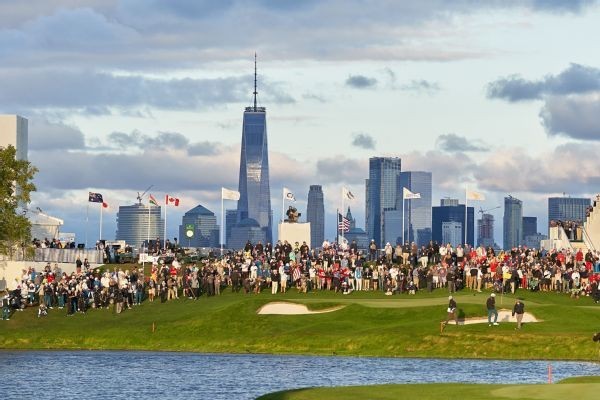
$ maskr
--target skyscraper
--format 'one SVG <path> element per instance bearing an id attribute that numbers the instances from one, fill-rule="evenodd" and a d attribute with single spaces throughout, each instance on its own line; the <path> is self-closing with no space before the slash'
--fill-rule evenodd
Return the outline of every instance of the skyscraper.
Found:
<path id="1" fill-rule="evenodd" d="M 444 222 L 454 222 L 454 224 L 446 224 L 446 234 L 454 238 L 460 223 L 460 238 L 462 238 L 459 243 L 463 243 L 465 236 L 465 204 L 459 204 L 455 205 L 444 205 L 432 207 L 432 240 L 436 241 L 441 244 L 444 243 Z M 474 244 L 474 207 L 467 207 L 467 244 Z M 441 204 L 455 204 L 455 202 L 448 202 L 442 199 Z"/>
<path id="2" fill-rule="evenodd" d="M 592 201 L 588 198 L 555 197 L 548 198 L 548 222 L 553 221 L 571 221 L 581 223 L 586 220 L 586 212 Z"/>
<path id="3" fill-rule="evenodd" d="M 143 244 L 147 239 L 154 240 L 158 238 L 163 241 L 163 233 L 164 221 L 161 217 L 161 206 L 146 205 L 139 203 L 128 206 L 120 206 L 117 215 L 117 223 L 116 240 L 125 240 L 125 242 L 135 248 L 141 249 Z"/>
<path id="4" fill-rule="evenodd" d="M 401 169 L 401 159 L 394 157 L 374 157 L 369 159 L 369 177 L 366 181 L 366 228 L 368 236 L 376 242 L 377 246 L 381 248 L 387 242 L 395 243 L 401 236 L 401 215 L 396 215 L 399 211 L 397 207 L 401 205 L 401 201 L 397 201 L 397 192 L 398 179 Z"/>
<path id="5" fill-rule="evenodd" d="M 16 148 L 16 159 L 21 160 L 28 160 L 28 121 L 26 118 L 16 115 L 0 115 L 0 146 L 5 148 L 11 145 Z"/>
<path id="6" fill-rule="evenodd" d="M 192 247 L 219 247 L 219 228 L 215 214 L 203 206 L 199 205 L 183 214 L 182 223 L 179 228 L 179 241 L 183 246 Z M 189 237 L 187 233 L 189 229 L 193 232 L 193 236 Z"/>
<path id="7" fill-rule="evenodd" d="M 272 216 L 270 192 L 266 116 L 266 107 L 257 107 L 257 87 L 256 54 L 255 56 L 254 95 L 254 106 L 246 107 L 243 116 L 242 138 L 240 162 L 239 184 L 238 189 L 240 193 L 237 209 L 237 225 L 243 222 L 242 227 L 256 226 L 250 221 L 244 221 L 248 219 L 254 220 L 264 232 L 263 241 L 272 241 Z M 232 230 L 232 235 L 234 234 L 235 226 Z M 256 239 L 256 235 L 252 236 Z"/>
<path id="8" fill-rule="evenodd" d="M 528 236 L 537 234 L 537 217 L 528 217 L 524 216 L 522 219 L 522 231 L 523 239 L 524 239 Z"/>
<path id="9" fill-rule="evenodd" d="M 311 185 L 309 189 L 307 207 L 307 220 L 310 224 L 311 234 L 311 247 L 316 248 L 321 247 L 322 244 L 325 238 L 324 231 L 325 233 L 324 214 L 324 198 L 321 185 Z"/>
<path id="10" fill-rule="evenodd" d="M 419 199 L 406 200 L 403 208 L 401 203 L 399 208 L 401 212 L 405 211 L 404 220 L 404 235 L 405 241 L 416 242 L 418 246 L 427 245 L 431 239 L 432 219 L 432 173 L 421 171 L 408 171 L 400 173 L 397 197 L 402 201 L 402 192 L 403 188 L 408 188 L 411 192 L 421 194 Z"/>
<path id="11" fill-rule="evenodd" d="M 494 216 L 491 214 L 483 213 L 481 217 L 478 221 L 478 234 L 477 245 L 487 247 L 495 245 L 494 234 Z"/>
<path id="12" fill-rule="evenodd" d="M 523 226 L 522 205 L 522 201 L 509 195 L 510 196 L 504 198 L 503 237 L 503 249 L 511 249 L 520 245 L 523 240 Z"/>

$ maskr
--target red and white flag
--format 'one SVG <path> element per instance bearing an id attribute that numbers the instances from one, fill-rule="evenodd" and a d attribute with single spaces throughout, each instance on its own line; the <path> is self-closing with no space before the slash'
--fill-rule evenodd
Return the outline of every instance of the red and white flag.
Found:
<path id="1" fill-rule="evenodd" d="M 177 198 L 170 196 L 167 193 L 166 197 L 165 202 L 166 205 L 170 205 L 179 206 L 179 198 Z"/>

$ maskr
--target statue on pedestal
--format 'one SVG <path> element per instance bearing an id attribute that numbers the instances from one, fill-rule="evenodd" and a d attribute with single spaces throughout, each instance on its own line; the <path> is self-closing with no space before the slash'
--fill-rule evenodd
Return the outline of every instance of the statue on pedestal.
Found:
<path id="1" fill-rule="evenodd" d="M 300 214 L 295 207 L 291 206 L 290 205 L 286 213 L 287 217 L 288 218 L 284 221 L 290 223 L 297 223 L 300 216 L 301 216 L 301 212 Z"/>

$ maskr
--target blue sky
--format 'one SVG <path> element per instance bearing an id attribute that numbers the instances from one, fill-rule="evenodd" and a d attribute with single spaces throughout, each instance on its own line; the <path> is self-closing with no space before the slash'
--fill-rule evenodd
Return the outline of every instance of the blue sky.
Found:
<path id="1" fill-rule="evenodd" d="M 326 236 L 332 238 L 335 230 L 334 211 L 339 205 L 342 184 L 350 188 L 358 197 L 351 205 L 360 226 L 364 225 L 364 185 L 370 156 L 400 156 L 405 170 L 433 171 L 434 206 L 442 196 L 463 197 L 465 184 L 486 194 L 486 201 L 475 205 L 485 209 L 501 205 L 507 193 L 524 200 L 524 215 L 538 216 L 538 230 L 545 232 L 548 197 L 557 195 L 592 196 L 598 191 L 600 136 L 600 55 L 597 51 L 600 10 L 598 2 L 548 0 L 475 2 L 471 1 L 267 0 L 188 1 L 178 0 L 34 0 L 26 2 L 0 2 L 0 112 L 21 114 L 30 120 L 30 159 L 40 170 L 33 205 L 66 221 L 64 229 L 84 237 L 87 191 L 101 192 L 111 207 L 105 214 L 104 229 L 109 239 L 115 234 L 117 205 L 132 204 L 138 192 L 151 185 L 157 199 L 168 193 L 182 199 L 178 211 L 170 210 L 170 222 L 199 203 L 220 214 L 219 187 L 237 188 L 243 106 L 251 104 L 253 56 L 256 50 L 259 61 L 259 103 L 267 108 L 274 217 L 278 220 L 283 185 L 295 191 L 298 209 L 304 210 L 309 184 L 323 184 L 328 216 Z M 502 209 L 495 210 L 497 242 L 501 241 Z M 98 221 L 91 215 L 89 234 L 94 239 Z M 177 236 L 177 224 L 169 224 L 169 237 Z"/>

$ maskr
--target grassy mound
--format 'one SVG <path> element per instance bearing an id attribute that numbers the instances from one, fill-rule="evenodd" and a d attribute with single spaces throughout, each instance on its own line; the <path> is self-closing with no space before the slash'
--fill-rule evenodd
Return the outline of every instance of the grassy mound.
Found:
<path id="1" fill-rule="evenodd" d="M 440 290 L 432 294 L 420 293 L 414 296 L 385 296 L 381 293 L 363 292 L 345 296 L 329 292 L 299 294 L 293 290 L 284 295 L 231 293 L 228 289 L 222 296 L 208 298 L 202 297 L 197 300 L 181 299 L 162 304 L 158 301 L 148 302 L 117 315 L 111 310 L 93 310 L 67 318 L 65 310 L 50 310 L 49 317 L 37 318 L 35 308 L 14 314 L 10 321 L 0 321 L 0 349 L 118 349 L 214 352 L 384 356 L 391 357 L 491 358 L 514 359 L 556 359 L 593 360 L 598 358 L 598 347 L 591 340 L 593 333 L 600 329 L 600 309 L 588 297 L 576 300 L 557 294 L 520 292 L 528 311 L 545 322 L 525 325 L 522 331 L 514 331 L 515 323 L 504 323 L 497 327 L 489 327 L 485 324 L 462 326 L 449 326 L 440 335 L 440 321 L 446 317 L 447 292 Z M 342 304 L 346 307 L 331 313 L 307 315 L 256 315 L 258 308 L 271 301 L 288 301 L 302 303 L 315 310 Z M 485 315 L 486 294 L 466 292 L 455 295 L 461 313 L 468 317 Z M 512 308 L 514 297 L 497 298 L 499 308 Z"/>

